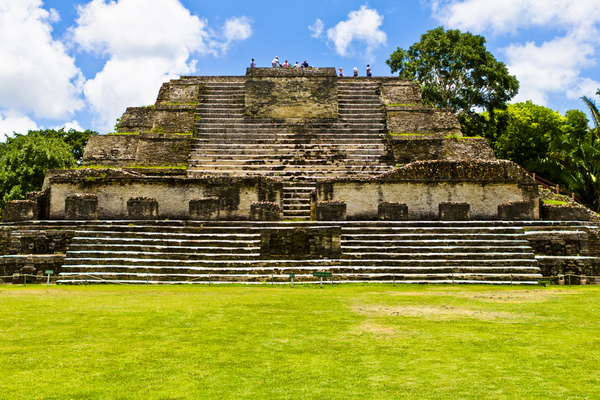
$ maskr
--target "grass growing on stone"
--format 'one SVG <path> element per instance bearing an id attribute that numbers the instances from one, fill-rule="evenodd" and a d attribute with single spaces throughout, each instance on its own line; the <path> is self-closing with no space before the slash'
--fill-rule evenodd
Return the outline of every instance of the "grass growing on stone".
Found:
<path id="1" fill-rule="evenodd" d="M 547 204 L 554 205 L 565 205 L 570 204 L 566 201 L 564 201 L 549 199 L 544 199 L 543 202 Z"/>
<path id="2" fill-rule="evenodd" d="M 0 398 L 13 399 L 419 399 L 574 399 L 597 398 L 600 378 L 600 287 L 556 287 L 410 286 L 345 286 L 319 288 L 314 286 L 279 287 L 211 286 L 146 287 L 142 286 L 22 287 L 0 286 L 0 301 L 3 313 L 0 323 L 0 353 L 1 361 Z"/>

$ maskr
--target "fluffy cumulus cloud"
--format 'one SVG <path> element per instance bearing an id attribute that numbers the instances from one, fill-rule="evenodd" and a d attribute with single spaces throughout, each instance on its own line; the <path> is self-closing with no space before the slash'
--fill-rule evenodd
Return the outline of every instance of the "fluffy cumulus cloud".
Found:
<path id="1" fill-rule="evenodd" d="M 208 27 L 207 21 L 191 14 L 178 0 L 121 0 L 117 1 L 93 0 L 78 9 L 79 16 L 74 27 L 70 30 L 71 40 L 85 51 L 104 56 L 108 59 L 102 71 L 85 83 L 84 90 L 86 99 L 98 117 L 97 123 L 101 130 L 111 130 L 117 117 L 121 115 L 127 106 L 151 104 L 155 100 L 159 87 L 163 82 L 195 71 L 196 60 L 191 58 L 193 54 L 218 56 L 225 53 L 234 42 L 246 39 L 252 35 L 251 21 L 245 17 L 227 19 L 220 32 Z"/>
<path id="2" fill-rule="evenodd" d="M 52 24 L 61 17 L 53 10 L 44 10 L 42 0 L 0 0 L 0 80 L 0 133 L 25 132 L 29 129 L 36 129 L 37 125 L 31 118 L 63 119 L 69 116 L 84 106 L 81 96 L 83 78 L 72 57 L 68 55 L 67 50 L 62 43 L 52 38 Z"/>
<path id="3" fill-rule="evenodd" d="M 527 30 L 543 30 L 545 39 L 540 42 L 515 42 L 501 50 L 511 73 L 515 74 L 521 83 L 521 88 L 516 100 L 520 101 L 530 99 L 541 104 L 545 104 L 550 94 L 560 94 L 570 98 L 593 95 L 600 84 L 585 76 L 585 69 L 595 65 L 598 54 L 599 44 L 598 39 L 600 20 L 600 0 L 500 0 L 493 2 L 481 0 L 435 0 L 430 2 L 433 13 L 447 28 L 456 28 L 482 34 L 490 33 L 497 36 L 518 37 L 518 34 Z"/>
<path id="4" fill-rule="evenodd" d="M 320 19 L 316 19 L 316 20 L 313 25 L 311 25 L 307 28 L 312 32 L 311 36 L 315 38 L 319 38 L 322 34 L 324 29 L 324 24 Z"/>
<path id="5" fill-rule="evenodd" d="M 328 40 L 333 44 L 338 54 L 342 56 L 350 56 L 353 54 L 352 43 L 356 41 L 364 45 L 365 59 L 372 59 L 374 50 L 387 43 L 387 36 L 380 28 L 383 23 L 383 17 L 375 10 L 363 5 L 359 10 L 350 12 L 347 20 L 339 22 L 335 27 L 331 28 L 327 31 Z"/>
<path id="6" fill-rule="evenodd" d="M 25 134 L 30 130 L 37 130 L 38 126 L 32 119 L 20 112 L 16 111 L 12 111 L 8 110 L 10 111 L 5 111 L 0 114 L 0 141 L 5 141 L 5 136 L 13 136 L 13 133 L 21 133 Z"/>

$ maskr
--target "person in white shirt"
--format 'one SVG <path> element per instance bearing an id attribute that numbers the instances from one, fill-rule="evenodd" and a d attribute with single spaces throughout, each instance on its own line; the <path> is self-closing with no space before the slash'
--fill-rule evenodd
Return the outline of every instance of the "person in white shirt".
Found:
<path id="1" fill-rule="evenodd" d="M 299 68 L 300 66 L 298 62 L 297 62 L 294 64 L 294 68 Z"/>
<path id="2" fill-rule="evenodd" d="M 353 69 L 353 73 L 354 77 L 357 77 L 358 75 L 358 71 L 357 67 L 354 67 Z"/>
<path id="3" fill-rule="evenodd" d="M 339 68 L 339 77 L 344 77 L 344 73 L 342 68 Z"/>
<path id="4" fill-rule="evenodd" d="M 272 61 L 272 67 L 275 68 L 279 66 L 281 66 L 281 65 L 278 59 L 278 56 L 276 56 Z"/>
<path id="5" fill-rule="evenodd" d="M 250 66 L 250 68 L 256 68 L 256 64 L 254 59 L 252 59 Z"/>

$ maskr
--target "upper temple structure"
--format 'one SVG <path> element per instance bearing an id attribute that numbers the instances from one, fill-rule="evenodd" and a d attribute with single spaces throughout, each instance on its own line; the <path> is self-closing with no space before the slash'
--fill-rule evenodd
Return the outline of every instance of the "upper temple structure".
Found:
<path id="1" fill-rule="evenodd" d="M 113 134 L 91 136 L 85 151 L 82 168 L 69 171 L 48 171 L 43 191 L 25 201 L 8 203 L 3 215 L 12 248 L 4 253 L 27 254 L 21 246 L 38 241 L 43 254 L 59 254 L 56 268 L 65 283 L 87 282 L 94 279 L 140 281 L 184 281 L 184 276 L 222 276 L 224 281 L 261 282 L 266 275 L 284 282 L 288 273 L 296 273 L 311 281 L 311 270 L 330 270 L 344 281 L 473 281 L 495 283 L 512 282 L 536 283 L 541 275 L 535 253 L 568 253 L 560 256 L 595 256 L 585 240 L 563 232 L 592 232 L 586 227 L 591 215 L 584 207 L 549 207 L 543 203 L 537 183 L 518 164 L 496 158 L 486 139 L 463 137 L 455 114 L 424 106 L 416 83 L 395 78 L 338 78 L 334 68 L 252 68 L 244 76 L 184 77 L 164 83 L 153 106 L 127 108 Z M 563 250 L 547 249 L 549 226 L 561 226 Z M 31 243 L 18 227 L 31 221 L 44 233 Z M 539 219 L 578 220 L 566 229 L 564 221 L 551 225 Z"/>

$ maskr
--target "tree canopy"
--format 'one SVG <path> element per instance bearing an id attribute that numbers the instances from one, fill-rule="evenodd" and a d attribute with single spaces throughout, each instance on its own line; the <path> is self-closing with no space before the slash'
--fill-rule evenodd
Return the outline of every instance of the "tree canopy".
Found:
<path id="1" fill-rule="evenodd" d="M 87 130 L 82 132 L 71 129 L 70 131 L 61 130 L 46 130 L 30 131 L 26 134 L 17 134 L 13 137 L 7 137 L 6 142 L 0 144 L 0 206 L 3 207 L 6 201 L 23 199 L 28 192 L 41 190 L 46 171 L 50 169 L 56 169 L 73 168 L 81 158 L 87 141 L 90 136 L 98 133 Z"/>
<path id="2" fill-rule="evenodd" d="M 419 41 L 406 50 L 398 48 L 386 62 L 393 73 L 398 71 L 401 78 L 415 80 L 421 87 L 423 99 L 426 103 L 436 107 L 450 109 L 457 113 L 469 113 L 475 108 L 480 108 L 492 113 L 497 109 L 503 109 L 508 101 L 518 93 L 519 84 L 517 78 L 509 74 L 505 64 L 497 60 L 485 47 L 486 40 L 483 36 L 460 32 L 459 30 L 445 30 L 442 26 L 424 33 Z"/>

